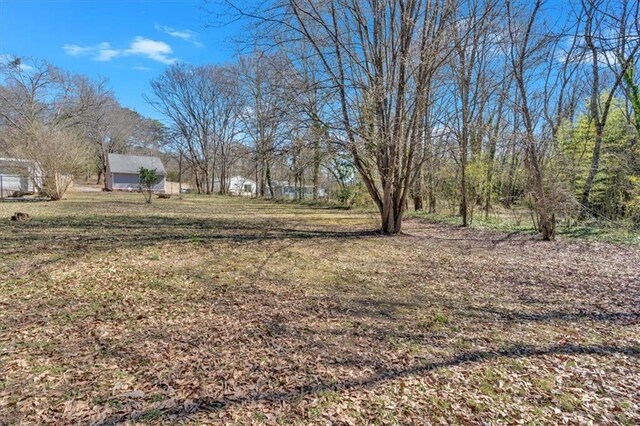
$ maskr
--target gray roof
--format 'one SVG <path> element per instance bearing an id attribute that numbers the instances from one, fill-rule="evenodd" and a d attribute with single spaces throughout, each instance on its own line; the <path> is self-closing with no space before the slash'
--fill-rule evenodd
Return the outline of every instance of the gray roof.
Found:
<path id="1" fill-rule="evenodd" d="M 165 170 L 161 160 L 157 157 L 128 155 L 112 154 L 108 154 L 108 159 L 109 169 L 111 173 L 139 174 L 139 171 L 141 167 L 148 169 L 155 169 L 157 174 L 162 175 L 166 175 Z"/>

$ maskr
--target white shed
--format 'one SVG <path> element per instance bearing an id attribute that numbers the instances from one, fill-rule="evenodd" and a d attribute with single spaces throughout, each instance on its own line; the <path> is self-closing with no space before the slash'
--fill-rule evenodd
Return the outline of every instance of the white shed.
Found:
<path id="1" fill-rule="evenodd" d="M 250 179 L 240 176 L 234 176 L 228 179 L 228 190 L 229 194 L 239 196 L 252 197 L 256 195 L 257 191 L 257 187 L 256 182 Z M 220 192 L 220 181 L 216 180 L 214 183 L 214 192 Z"/>
<path id="2" fill-rule="evenodd" d="M 158 180 L 153 186 L 153 192 L 165 193 L 166 176 L 166 172 L 161 160 L 157 157 L 129 155 L 108 154 L 107 181 L 107 189 L 112 190 L 137 191 L 141 189 L 139 173 L 141 167 L 152 170 L 155 170 L 158 176 Z"/>
<path id="3" fill-rule="evenodd" d="M 16 193 L 37 192 L 42 183 L 42 178 L 35 164 L 31 161 L 14 158 L 0 158 L 0 191 L 2 196 L 7 196 Z"/>

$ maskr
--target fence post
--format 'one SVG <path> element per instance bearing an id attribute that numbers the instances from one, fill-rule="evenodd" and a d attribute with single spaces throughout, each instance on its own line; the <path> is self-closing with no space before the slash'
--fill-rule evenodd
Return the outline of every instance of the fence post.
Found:
<path id="1" fill-rule="evenodd" d="M 1 174 L 0 176 L 0 199 L 4 199 L 3 181 L 3 177 Z"/>

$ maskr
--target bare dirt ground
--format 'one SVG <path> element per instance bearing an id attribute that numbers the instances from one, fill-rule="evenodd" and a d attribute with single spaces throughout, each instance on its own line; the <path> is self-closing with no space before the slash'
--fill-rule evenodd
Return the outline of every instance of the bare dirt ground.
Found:
<path id="1" fill-rule="evenodd" d="M 640 250 L 633 246 L 577 241 L 540 242 L 527 235 L 471 230 L 414 220 L 406 222 L 406 235 L 394 237 L 377 236 L 372 214 L 219 197 L 160 200 L 145 206 L 141 194 L 81 193 L 60 202 L 34 203 L 18 206 L 34 218 L 29 222 L 13 223 L 6 220 L 17 206 L 0 202 L 0 380 L 0 424 L 117 424 L 121 423 L 274 424 L 636 424 L 640 422 Z"/>

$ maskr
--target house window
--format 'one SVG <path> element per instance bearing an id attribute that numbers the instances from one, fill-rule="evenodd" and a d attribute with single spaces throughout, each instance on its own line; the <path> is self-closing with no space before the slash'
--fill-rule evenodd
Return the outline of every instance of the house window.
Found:
<path id="1" fill-rule="evenodd" d="M 243 188 L 243 192 L 252 192 L 252 185 L 250 184 L 244 184 Z"/>

